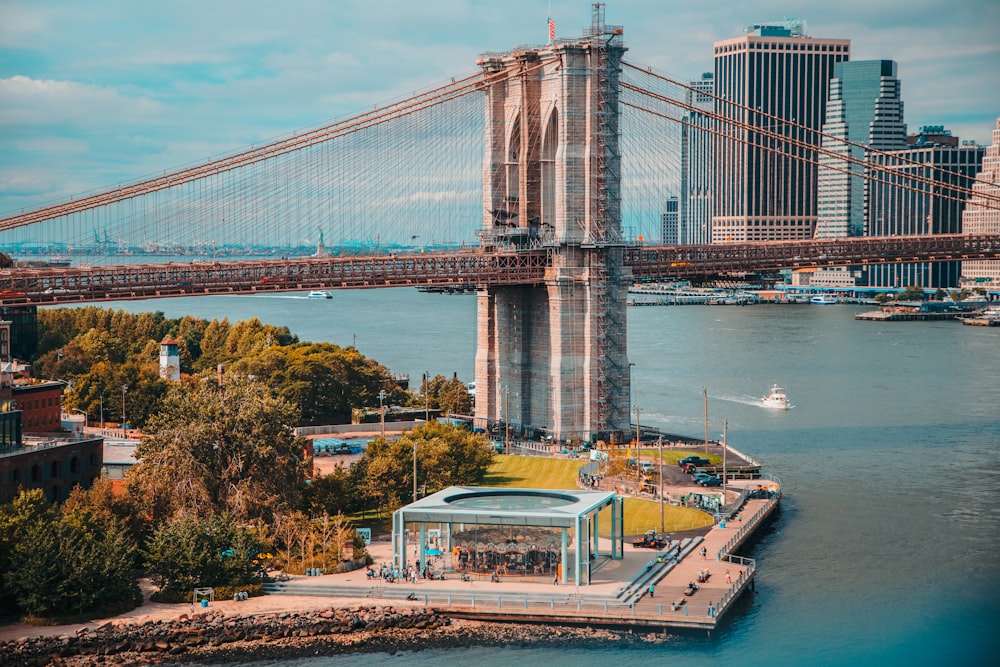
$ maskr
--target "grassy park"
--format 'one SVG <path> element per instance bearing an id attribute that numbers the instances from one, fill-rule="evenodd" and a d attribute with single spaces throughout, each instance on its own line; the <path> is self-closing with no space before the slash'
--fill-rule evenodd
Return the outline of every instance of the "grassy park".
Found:
<path id="1" fill-rule="evenodd" d="M 497 455 L 482 485 L 511 488 L 576 489 L 577 470 L 588 461 L 540 457 Z M 626 497 L 624 504 L 625 523 L 624 528 L 625 535 L 638 535 L 650 529 L 660 530 L 660 502 Z M 688 530 L 711 525 L 713 521 L 710 516 L 698 510 L 666 505 L 664 509 L 664 531 L 669 532 Z M 601 535 L 608 536 L 607 528 L 610 524 L 610 511 L 606 509 L 601 514 L 599 521 Z M 674 462 L 693 452 L 674 452 Z M 667 463 L 667 452 L 664 452 L 664 463 Z"/>

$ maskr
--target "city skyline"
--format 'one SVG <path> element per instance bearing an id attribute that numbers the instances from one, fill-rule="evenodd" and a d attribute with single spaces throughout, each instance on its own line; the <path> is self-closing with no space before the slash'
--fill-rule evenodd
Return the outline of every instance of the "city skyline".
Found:
<path id="1" fill-rule="evenodd" d="M 96 1 L 83 5 L 65 2 L 0 4 L 0 179 L 0 214 L 202 161 L 423 90 L 453 76 L 474 72 L 478 54 L 547 41 L 548 4 L 518 0 L 502 7 L 479 2 L 411 3 L 388 1 L 366 8 L 331 3 L 291 2 L 278 7 L 262 3 L 227 3 L 204 7 L 190 1 L 151 6 Z M 910 125 L 943 124 L 959 137 L 988 144 L 1000 102 L 1000 90 L 984 83 L 987 71 L 996 71 L 1000 55 L 992 30 L 1000 21 L 1000 8 L 978 0 L 961 7 L 940 7 L 932 2 L 867 4 L 851 0 L 831 8 L 820 4 L 796 8 L 810 36 L 851 40 L 851 59 L 887 58 L 898 61 Z M 606 22 L 623 27 L 629 62 L 646 65 L 682 80 L 693 80 L 712 67 L 712 42 L 741 35 L 747 24 L 780 21 L 790 10 L 779 2 L 729 2 L 710 11 L 672 10 L 650 1 L 606 5 Z M 590 5 L 555 1 L 550 8 L 558 37 L 576 37 L 590 21 Z"/>

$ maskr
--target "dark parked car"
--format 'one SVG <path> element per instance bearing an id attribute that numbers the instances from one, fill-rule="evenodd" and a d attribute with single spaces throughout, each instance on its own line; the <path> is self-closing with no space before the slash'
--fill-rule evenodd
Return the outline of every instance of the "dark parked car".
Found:
<path id="1" fill-rule="evenodd" d="M 692 455 L 679 460 L 677 464 L 683 467 L 686 464 L 690 463 L 696 466 L 708 465 L 712 462 L 710 460 L 696 455 Z"/>
<path id="2" fill-rule="evenodd" d="M 720 478 L 712 476 L 708 476 L 697 481 L 701 486 L 721 486 L 723 482 Z"/>

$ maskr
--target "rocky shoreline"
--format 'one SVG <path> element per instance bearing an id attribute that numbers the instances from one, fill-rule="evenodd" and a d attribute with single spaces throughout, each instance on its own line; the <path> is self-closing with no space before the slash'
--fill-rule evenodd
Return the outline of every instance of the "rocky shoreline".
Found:
<path id="1" fill-rule="evenodd" d="M 256 660 L 292 659 L 308 656 L 407 651 L 474 646 L 554 645 L 572 643 L 576 647 L 609 643 L 663 641 L 664 635 L 639 635 L 613 630 L 459 621 L 454 621 L 427 607 L 396 608 L 389 605 L 324 609 L 308 612 L 285 612 L 257 615 L 226 615 L 221 610 L 182 616 L 174 621 L 150 621 L 140 624 L 105 624 L 93 630 L 83 629 L 72 635 L 26 638 L 0 643 L 0 667 L 47 665 L 71 667 L 99 663 L 118 665 L 243 663 Z"/>

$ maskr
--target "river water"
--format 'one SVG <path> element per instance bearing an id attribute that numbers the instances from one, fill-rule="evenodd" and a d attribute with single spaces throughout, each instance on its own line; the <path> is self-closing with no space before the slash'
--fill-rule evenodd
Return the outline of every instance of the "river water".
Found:
<path id="1" fill-rule="evenodd" d="M 683 636 L 650 648 L 560 649 L 478 648 L 314 659 L 296 665 L 432 665 L 461 663 L 489 667 L 529 662 L 550 665 L 706 665 L 959 665 L 996 664 L 994 633 L 1000 625 L 1000 465 L 1000 328 L 965 327 L 955 322 L 855 322 L 856 306 L 648 306 L 629 309 L 629 359 L 635 363 L 633 392 L 642 423 L 696 436 L 703 435 L 702 387 L 709 391 L 710 435 L 718 438 L 726 418 L 732 445 L 764 462 L 766 469 L 781 479 L 785 495 L 781 513 L 750 554 L 758 559 L 757 589 L 712 637 Z M 309 300 L 300 295 L 202 297 L 114 304 L 132 311 L 161 309 L 169 316 L 229 317 L 232 322 L 254 316 L 274 325 L 286 325 L 302 339 L 349 345 L 418 381 L 424 371 L 472 380 L 475 346 L 475 298 L 467 295 L 433 295 L 400 289 L 335 292 L 333 300 Z M 785 387 L 794 408 L 782 413 L 755 404 L 773 382 Z"/>

